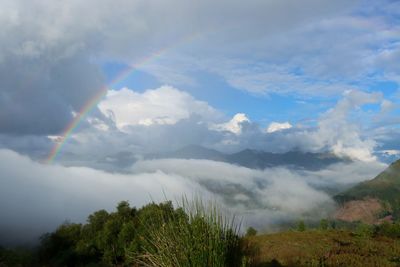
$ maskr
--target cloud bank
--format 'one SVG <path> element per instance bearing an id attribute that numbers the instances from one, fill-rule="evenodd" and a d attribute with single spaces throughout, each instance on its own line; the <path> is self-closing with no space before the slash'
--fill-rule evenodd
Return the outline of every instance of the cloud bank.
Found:
<path id="1" fill-rule="evenodd" d="M 104 120 L 88 118 L 89 126 L 76 132 L 69 138 L 60 155 L 60 160 L 91 161 L 101 160 L 110 155 L 125 151 L 129 152 L 139 157 L 149 153 L 162 153 L 176 150 L 189 145 L 199 145 L 219 150 L 225 152 L 236 152 L 243 149 L 253 149 L 279 153 L 295 150 L 306 152 L 326 152 L 333 153 L 340 157 L 348 158 L 359 161 L 377 161 L 375 154 L 377 143 L 374 138 L 365 131 L 365 125 L 358 120 L 365 115 L 362 108 L 367 105 L 375 105 L 379 110 L 374 114 L 379 114 L 385 100 L 381 93 L 367 93 L 355 90 L 348 91 L 339 99 L 334 107 L 321 114 L 315 123 L 308 125 L 292 125 L 288 122 L 281 123 L 271 122 L 266 130 L 259 123 L 251 121 L 244 113 L 238 113 L 230 119 L 205 102 L 196 99 L 187 93 L 173 87 L 164 86 L 139 93 L 126 88 L 119 91 L 110 91 L 104 100 L 98 104 Z"/>
<path id="2" fill-rule="evenodd" d="M 184 194 L 190 197 L 195 194 L 207 199 L 217 200 L 220 204 L 232 213 L 245 217 L 245 225 L 251 225 L 264 229 L 272 226 L 276 223 L 301 217 L 311 213 L 318 217 L 326 216 L 333 203 L 325 189 L 331 187 L 345 187 L 362 180 L 370 178 L 386 166 L 380 164 L 338 165 L 327 170 L 315 172 L 297 172 L 289 169 L 277 168 L 260 171 L 219 162 L 204 160 L 178 160 L 174 159 L 149 161 L 140 161 L 131 167 L 128 174 L 109 173 L 85 167 L 65 167 L 58 165 L 42 165 L 9 150 L 0 150 L 0 168 L 2 172 L 0 191 L 0 211 L 2 215 L 0 239 L 4 243 L 32 242 L 39 234 L 51 230 L 66 219 L 75 222 L 83 222 L 88 214 L 96 210 L 104 208 L 111 210 L 119 200 L 129 200 L 132 205 L 139 207 L 152 200 L 178 199 Z"/>

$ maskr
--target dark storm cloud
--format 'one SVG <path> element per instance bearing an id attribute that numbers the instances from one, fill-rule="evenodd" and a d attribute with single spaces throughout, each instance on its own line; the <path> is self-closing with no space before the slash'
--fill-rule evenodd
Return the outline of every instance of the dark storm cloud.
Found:
<path id="1" fill-rule="evenodd" d="M 72 111 L 79 110 L 86 101 L 98 91 L 102 84 L 102 76 L 98 69 L 92 65 L 81 55 L 76 55 L 60 58 L 48 56 L 42 56 L 31 58 L 27 58 L 23 56 L 14 56 L 8 55 L 0 62 L 0 132 L 10 134 L 56 134 L 60 132 L 72 118 Z"/>
<path id="2" fill-rule="evenodd" d="M 253 1 L 247 2 L 215 1 L 154 1 L 150 4 L 146 1 L 69 1 L 64 2 L 43 0 L 31 1 L 6 1 L 1 1 L 0 14 L 0 132 L 10 134 L 58 134 L 72 118 L 71 111 L 77 111 L 101 86 L 103 81 L 98 65 L 93 64 L 93 60 L 121 60 L 129 63 L 136 59 L 145 57 L 165 46 L 173 44 L 182 37 L 216 28 L 221 28 L 224 43 L 228 39 L 236 42 L 272 31 L 289 29 L 305 21 L 344 10 L 349 6 L 348 1 L 322 1 L 308 0 L 303 3 L 287 1 Z M 287 15 L 281 16 L 284 11 Z"/>

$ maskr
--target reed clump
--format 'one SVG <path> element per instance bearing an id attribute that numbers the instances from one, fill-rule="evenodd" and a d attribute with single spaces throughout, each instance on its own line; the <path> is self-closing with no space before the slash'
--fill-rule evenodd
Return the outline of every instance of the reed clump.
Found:
<path id="1" fill-rule="evenodd" d="M 196 198 L 190 202 L 185 196 L 179 204 L 180 207 L 172 213 L 165 213 L 161 209 L 158 215 L 146 224 L 146 246 L 144 246 L 144 252 L 138 259 L 139 265 L 158 267 L 202 267 L 206 266 L 215 267 L 228 267 L 243 266 L 243 258 L 241 246 L 241 238 L 239 234 L 240 224 L 237 224 L 234 217 L 229 218 L 221 213 L 219 208 L 215 202 L 204 203 L 201 199 Z"/>

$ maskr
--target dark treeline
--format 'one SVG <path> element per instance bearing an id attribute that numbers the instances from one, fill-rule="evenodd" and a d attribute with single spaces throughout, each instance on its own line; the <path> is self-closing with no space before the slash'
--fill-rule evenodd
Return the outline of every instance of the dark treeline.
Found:
<path id="1" fill-rule="evenodd" d="M 116 211 L 110 213 L 105 210 L 99 210 L 90 215 L 85 224 L 65 223 L 59 226 L 54 232 L 43 235 L 37 248 L 33 250 L 13 249 L 0 248 L 0 266 L 147 266 L 173 266 L 173 264 L 162 256 L 173 257 L 180 262 L 193 261 L 190 266 L 201 266 L 205 261 L 214 262 L 211 266 L 241 266 L 241 247 L 240 238 L 233 226 L 225 222 L 218 213 L 206 215 L 206 208 L 200 202 L 192 206 L 193 212 L 179 208 L 174 208 L 170 201 L 158 204 L 152 203 L 138 209 L 131 207 L 128 202 L 122 201 L 116 206 Z"/>
<path id="2" fill-rule="evenodd" d="M 117 206 L 114 212 L 99 210 L 88 216 L 87 222 L 83 224 L 65 223 L 59 226 L 54 232 L 43 235 L 37 248 L 29 250 L 25 249 L 12 249 L 0 248 L 0 267 L 9 266 L 61 266 L 158 266 L 162 267 L 183 266 L 227 266 L 231 267 L 240 266 L 267 266 L 258 260 L 262 256 L 252 240 L 264 237 L 257 235 L 257 231 L 250 227 L 244 237 L 239 235 L 239 231 L 234 222 L 226 220 L 218 211 L 217 207 L 206 208 L 201 201 L 185 202 L 183 206 L 175 209 L 170 201 L 158 204 L 152 203 L 138 209 L 130 206 L 128 202 L 122 201 Z M 350 231 L 356 247 L 361 237 L 374 242 L 382 237 L 394 239 L 400 239 L 400 223 L 386 223 L 379 225 L 369 225 L 361 223 L 345 223 L 323 219 L 318 223 L 310 224 L 300 220 L 289 232 L 302 232 L 311 237 L 317 233 L 328 236 L 338 232 L 338 237 L 342 231 Z"/>

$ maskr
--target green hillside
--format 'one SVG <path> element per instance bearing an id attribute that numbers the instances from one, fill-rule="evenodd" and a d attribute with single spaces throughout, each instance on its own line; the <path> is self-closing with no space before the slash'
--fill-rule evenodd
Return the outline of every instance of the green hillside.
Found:
<path id="1" fill-rule="evenodd" d="M 294 231 L 288 231 L 270 234 L 258 235 L 247 239 L 254 251 L 253 262 L 252 266 L 258 267 L 273 266 L 375 266 L 399 266 L 400 262 L 400 239 L 379 235 L 363 236 L 348 230 L 332 230 L 323 231 L 319 230 L 310 230 L 302 232 Z"/>
<path id="2" fill-rule="evenodd" d="M 233 219 L 226 220 L 215 206 L 206 206 L 200 201 L 189 202 L 185 200 L 180 208 L 174 208 L 171 202 L 151 203 L 139 209 L 132 207 L 125 201 L 120 202 L 114 212 L 99 210 L 88 216 L 87 222 L 83 224 L 71 223 L 64 223 L 55 230 L 42 236 L 40 244 L 35 248 L 0 248 L 0 267 L 37 267 L 41 266 L 64 267 L 91 267 L 95 266 L 112 267 L 151 267 L 205 267 L 244 267 L 293 266 L 400 266 L 400 223 L 391 224 L 371 225 L 357 223 L 349 227 L 344 224 L 339 224 L 334 221 L 322 220 L 318 228 L 299 222 L 297 229 L 274 233 L 257 235 L 256 229 L 249 228 L 245 236 L 240 233 L 239 227 Z"/>
<path id="3" fill-rule="evenodd" d="M 396 220 L 400 218 L 400 159 L 390 165 L 387 169 L 371 180 L 363 182 L 342 193 L 335 196 L 335 200 L 339 203 L 343 204 L 344 203 L 353 200 L 361 200 L 367 198 L 376 198 L 380 200 L 385 208 L 385 211 L 392 213 Z"/>

